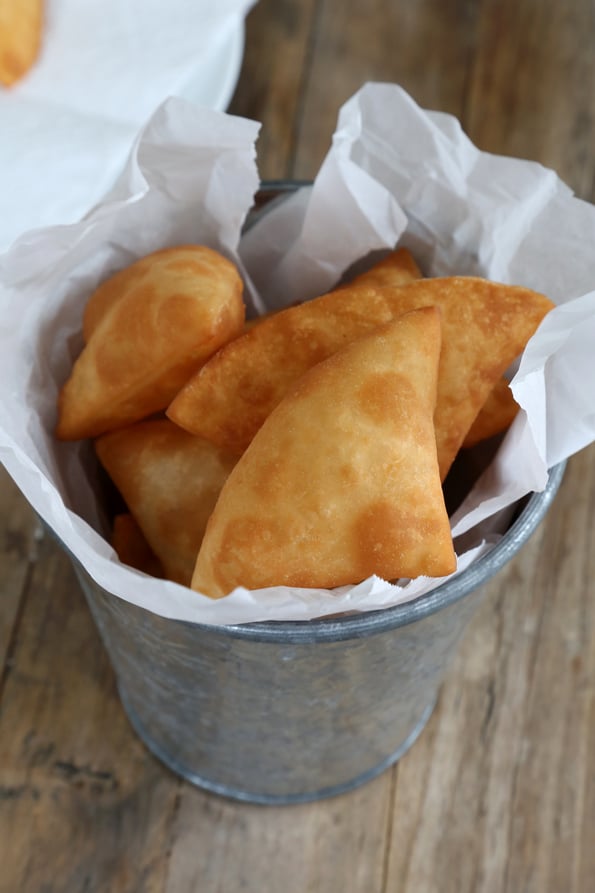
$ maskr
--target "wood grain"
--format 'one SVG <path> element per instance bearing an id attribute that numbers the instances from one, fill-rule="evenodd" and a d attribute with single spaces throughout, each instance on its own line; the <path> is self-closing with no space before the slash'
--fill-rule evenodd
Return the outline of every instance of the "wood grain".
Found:
<path id="1" fill-rule="evenodd" d="M 131 731 L 117 697 L 113 675 L 67 558 L 48 537 L 41 544 L 38 559 L 24 595 L 25 606 L 3 693 L 0 720 L 0 866 L 0 890 L 4 893 L 39 890 L 50 893 L 90 890 L 162 891 L 170 842 L 167 830 L 176 807 L 179 782 L 151 758 Z"/>
<path id="2" fill-rule="evenodd" d="M 262 179 L 281 179 L 293 176 L 293 155 L 295 151 L 298 124 L 302 117 L 301 108 L 316 22 L 316 0 L 304 0 L 298 3 L 293 0 L 261 0 L 247 19 L 246 36 L 246 49 L 243 70 L 230 106 L 230 112 L 259 121 L 262 125 L 258 146 L 259 168 Z"/>
<path id="3" fill-rule="evenodd" d="M 118 700 L 114 677 L 67 560 L 49 538 L 40 538 L 35 517 L 3 472 L 0 476 L 0 652 L 4 680 L 0 693 L 0 893 L 222 893 L 275 891 L 324 893 L 591 893 L 595 888 L 595 603 L 592 593 L 595 576 L 595 447 L 571 460 L 564 485 L 546 521 L 520 555 L 490 584 L 443 687 L 438 706 L 420 739 L 392 770 L 348 795 L 299 807 L 263 808 L 225 801 L 180 782 L 147 753 L 129 727 Z M 595 71 L 595 11 L 590 0 L 562 4 L 554 0 L 420 0 L 416 3 L 339 0 L 260 0 L 248 17 L 244 68 L 230 110 L 264 122 L 258 148 L 262 177 L 313 177 L 327 150 L 340 105 L 368 79 L 400 82 L 421 105 L 457 114 L 469 135 L 482 149 L 530 158 L 555 167 L 581 198 L 594 199 Z"/>
<path id="4" fill-rule="evenodd" d="M 588 772 L 593 710 L 595 605 L 591 599 L 593 559 L 575 560 L 588 539 L 595 487 L 594 449 L 573 458 L 560 494 L 546 523 L 508 569 L 489 585 L 484 605 L 468 634 L 442 692 L 440 708 L 423 740 L 403 758 L 398 767 L 389 876 L 392 890 L 463 891 L 588 890 L 587 879 L 595 877 L 592 856 L 581 849 L 581 828 L 595 826 Z M 577 489 L 583 489 L 583 498 L 577 500 Z"/>
<path id="5" fill-rule="evenodd" d="M 595 8 L 589 0 L 575 0 L 571 3 L 539 2 L 527 0 L 486 0 L 481 5 L 478 38 L 481 51 L 476 54 L 469 83 L 467 108 L 463 119 L 469 135 L 484 150 L 536 160 L 554 169 L 581 197 L 592 199 L 595 182 L 595 158 L 591 148 L 595 129 L 595 57 L 591 49 L 595 28 Z"/>
<path id="6" fill-rule="evenodd" d="M 461 0 L 421 0 L 415 3 L 396 3 L 391 0 L 369 0 L 365 4 L 353 2 L 341 3 L 336 0 L 321 0 L 318 6 L 318 17 L 311 62 L 303 104 L 303 112 L 292 175 L 298 178 L 313 178 L 328 150 L 340 106 L 367 81 L 384 81 L 400 83 L 422 107 L 439 109 L 460 116 L 463 112 L 467 79 L 475 49 L 478 5 Z"/>
<path id="7" fill-rule="evenodd" d="M 0 692 L 7 671 L 10 665 L 13 636 L 16 629 L 19 611 L 30 570 L 36 559 L 36 536 L 38 528 L 32 511 L 8 475 L 1 468 L 0 473 L 0 505 L 2 509 L 0 524 L 1 537 L 0 542 L 0 591 L 3 595 L 0 599 L 0 667 L 4 668 L 5 673 L 1 675 Z"/>
<path id="8" fill-rule="evenodd" d="M 349 795 L 304 806 L 259 808 L 217 800 L 197 791 L 184 788 L 173 834 L 176 844 L 171 860 L 166 893 L 191 893 L 195 891 L 236 890 L 281 890 L 291 893 L 313 890 L 343 890 L 347 893 L 382 889 L 391 790 L 385 778 L 380 778 Z M 209 859 L 200 860 L 190 857 L 198 835 Z"/>

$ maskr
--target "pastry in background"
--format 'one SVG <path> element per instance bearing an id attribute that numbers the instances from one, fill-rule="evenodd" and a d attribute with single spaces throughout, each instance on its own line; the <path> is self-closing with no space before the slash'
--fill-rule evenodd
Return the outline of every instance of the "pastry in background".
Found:
<path id="1" fill-rule="evenodd" d="M 480 442 L 503 432 L 509 427 L 520 409 L 514 398 L 507 379 L 502 377 L 495 384 L 463 441 L 462 448 L 470 448 Z"/>
<path id="2" fill-rule="evenodd" d="M 351 279 L 345 284 L 339 287 L 347 287 L 353 285 L 391 286 L 399 286 L 423 277 L 422 273 L 410 251 L 405 248 L 398 248 L 391 252 L 367 270 Z"/>
<path id="3" fill-rule="evenodd" d="M 168 420 L 158 419 L 139 423 L 104 435 L 97 440 L 95 446 L 99 460 L 118 489 L 150 548 L 159 561 L 167 578 L 188 586 L 207 522 L 224 483 L 236 460 L 217 447 L 180 429 Z"/>
<path id="4" fill-rule="evenodd" d="M 122 513 L 114 516 L 111 543 L 121 562 L 154 577 L 163 577 L 164 573 L 161 564 L 151 549 L 133 516 L 129 513 Z"/>
<path id="5" fill-rule="evenodd" d="M 34 64 L 40 51 L 43 23 L 43 0 L 0 0 L 0 84 L 10 87 L 24 77 Z"/>

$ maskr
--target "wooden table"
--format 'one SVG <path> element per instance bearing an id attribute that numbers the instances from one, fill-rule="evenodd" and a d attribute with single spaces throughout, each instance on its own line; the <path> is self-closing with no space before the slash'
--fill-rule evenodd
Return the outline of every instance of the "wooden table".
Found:
<path id="1" fill-rule="evenodd" d="M 0 893 L 264 893 L 340 893 L 589 893 L 595 889 L 595 591 L 595 449 L 588 449 L 571 461 L 563 487 L 547 520 L 522 553 L 493 581 L 444 685 L 436 712 L 415 747 L 393 768 L 355 792 L 324 802 L 289 808 L 261 808 L 224 801 L 178 780 L 147 753 L 130 729 L 116 694 L 114 677 L 66 558 L 49 538 L 42 536 L 28 506 L 4 474 L 1 479 L 0 718 Z M 400 82 L 422 106 L 456 114 L 473 141 L 485 150 L 536 159 L 553 168 L 586 200 L 595 198 L 595 16 L 592 0 L 420 0 L 406 4 L 395 0 L 261 0 L 248 18 L 245 61 L 231 111 L 264 122 L 259 148 L 262 177 L 312 177 L 326 152 L 339 107 L 366 79 Z"/>

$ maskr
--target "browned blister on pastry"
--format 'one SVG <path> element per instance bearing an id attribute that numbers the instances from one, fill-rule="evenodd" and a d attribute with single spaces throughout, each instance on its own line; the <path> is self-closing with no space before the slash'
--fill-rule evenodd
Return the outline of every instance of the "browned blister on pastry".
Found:
<path id="1" fill-rule="evenodd" d="M 470 448 L 480 442 L 503 432 L 508 428 L 518 413 L 519 407 L 514 398 L 508 382 L 505 378 L 500 378 L 493 387 L 464 439 L 462 448 Z"/>
<path id="2" fill-rule="evenodd" d="M 151 549 L 142 531 L 133 516 L 129 513 L 122 513 L 114 516 L 111 543 L 119 558 L 122 563 L 155 577 L 163 577 L 164 573 L 160 562 Z"/>
<path id="3" fill-rule="evenodd" d="M 373 287 L 356 290 L 346 288 L 270 315 L 219 351 L 203 369 L 187 383 L 167 410 L 167 415 L 181 427 L 224 445 L 238 454 L 242 453 L 270 412 L 296 380 L 315 364 L 327 358 L 347 344 L 393 318 L 390 302 Z"/>
<path id="4" fill-rule="evenodd" d="M 496 381 L 523 348 L 543 317 L 555 305 L 542 295 L 525 288 L 498 284 L 472 276 L 421 279 L 399 287 L 351 286 L 275 314 L 220 350 L 186 385 L 166 413 L 181 426 L 241 454 L 266 418 L 299 376 L 352 341 L 405 312 L 425 306 L 440 306 L 443 317 L 443 348 L 441 356 L 435 424 L 441 474 L 444 478 L 467 432 Z"/>
<path id="5" fill-rule="evenodd" d="M 121 494 L 151 549 L 161 563 L 168 578 L 188 586 L 207 522 L 224 482 L 236 460 L 217 447 L 180 429 L 168 420 L 151 420 L 101 436 L 95 443 L 99 459 Z"/>
<path id="6" fill-rule="evenodd" d="M 60 394 L 57 437 L 68 440 L 92 437 L 137 421 L 165 408 L 182 386 L 218 348 L 242 330 L 244 315 L 241 280 L 234 265 L 218 253 L 202 246 L 183 246 L 159 251 L 140 260 L 102 284 L 90 298 L 85 315 L 84 334 L 87 342 Z"/>
<path id="7" fill-rule="evenodd" d="M 0 0 L 0 84 L 11 86 L 19 80 L 30 70 L 37 58 L 40 50 L 43 22 L 43 0 Z"/>
<path id="8" fill-rule="evenodd" d="M 387 579 L 424 575 L 441 576 L 454 572 L 456 562 L 440 481 L 433 424 L 440 346 L 440 312 L 434 308 L 425 308 L 406 315 L 350 345 L 305 374 L 270 415 L 226 481 L 209 522 L 195 568 L 191 587 L 212 597 L 222 597 L 239 584 L 251 589 L 280 585 L 329 588 L 357 583 L 375 573 Z"/>

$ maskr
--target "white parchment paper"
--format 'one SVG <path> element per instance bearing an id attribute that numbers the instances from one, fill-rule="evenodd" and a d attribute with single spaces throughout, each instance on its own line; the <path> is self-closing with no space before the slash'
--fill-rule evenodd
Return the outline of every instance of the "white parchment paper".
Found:
<path id="1" fill-rule="evenodd" d="M 125 173 L 108 198 L 81 223 L 36 232 L 20 240 L 0 262 L 0 458 L 29 501 L 100 585 L 116 595 L 168 617 L 212 623 L 236 623 L 270 619 L 305 619 L 344 611 L 376 609 L 414 598 L 442 582 L 422 578 L 400 587 L 375 578 L 330 592 L 283 587 L 249 592 L 241 588 L 217 603 L 174 583 L 156 580 L 122 566 L 102 534 L 106 533 L 94 489 L 94 465 L 88 444 L 57 444 L 53 438 L 56 396 L 81 346 L 80 327 L 84 302 L 99 280 L 139 256 L 161 246 L 190 241 L 205 242 L 238 262 L 253 291 L 255 309 L 271 309 L 324 291 L 357 259 L 374 249 L 391 247 L 398 241 L 411 247 L 428 275 L 473 274 L 531 287 L 549 294 L 558 304 L 529 343 L 511 387 L 522 408 L 495 460 L 452 520 L 455 535 L 466 532 L 470 550 L 459 557 L 459 573 L 497 541 L 474 538 L 473 527 L 525 494 L 544 487 L 548 469 L 595 438 L 595 408 L 591 385 L 595 378 L 595 263 L 591 258 L 595 235 L 595 208 L 576 199 L 554 173 L 532 163 L 480 153 L 451 116 L 423 111 L 396 85 L 367 84 L 341 110 L 331 149 L 313 186 L 265 214 L 240 243 L 240 231 L 258 183 L 254 146 L 258 125 L 171 99 L 158 111 L 139 138 Z"/>
<path id="2" fill-rule="evenodd" d="M 20 234 L 34 227 L 76 221 L 98 201 L 120 173 L 138 131 L 159 104 L 171 95 L 189 98 L 211 108 L 224 109 L 230 99 L 241 64 L 243 48 L 243 18 L 256 0 L 124 0 L 47 0 L 40 55 L 33 68 L 11 88 L 0 87 L 0 251 L 5 250 Z"/>

